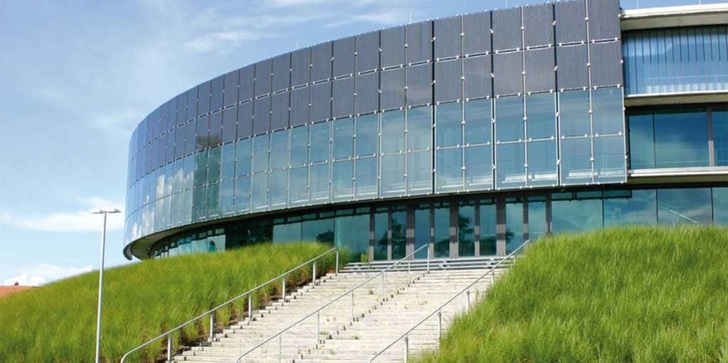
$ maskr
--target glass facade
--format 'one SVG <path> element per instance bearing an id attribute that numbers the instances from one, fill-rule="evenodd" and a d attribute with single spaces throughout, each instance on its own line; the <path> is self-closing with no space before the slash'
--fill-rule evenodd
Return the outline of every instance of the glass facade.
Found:
<path id="1" fill-rule="evenodd" d="M 219 250 L 264 241 L 282 243 L 301 239 L 335 244 L 375 260 L 395 259 L 426 243 L 435 257 L 460 257 L 508 253 L 528 239 L 555 232 L 584 230 L 633 221 L 646 224 L 675 224 L 693 220 L 702 223 L 723 223 L 724 213 L 670 201 L 681 197 L 678 192 L 620 187 L 626 199 L 606 195 L 605 185 L 626 184 L 629 169 L 728 167 L 728 109 L 716 106 L 628 110 L 625 123 L 624 94 L 644 93 L 662 87 L 672 92 L 678 79 L 689 80 L 690 90 L 725 89 L 724 27 L 629 33 L 629 44 L 604 29 L 619 29 L 619 17 L 589 13 L 585 0 L 574 1 L 586 16 L 574 18 L 575 29 L 562 28 L 567 6 L 557 2 L 529 10 L 548 20 L 533 26 L 523 16 L 513 17 L 510 32 L 489 32 L 489 24 L 472 25 L 473 19 L 491 19 L 499 14 L 488 12 L 462 18 L 460 31 L 449 29 L 453 36 L 461 33 L 462 47 L 440 45 L 435 23 L 422 21 L 418 26 L 435 30 L 423 44 L 431 44 L 444 59 L 408 48 L 404 28 L 393 28 L 356 36 L 353 43 L 368 44 L 367 51 L 345 50 L 334 61 L 328 54 L 331 42 L 275 57 L 292 68 L 272 75 L 270 58 L 201 84 L 163 104 L 140 123 L 130 139 L 125 236 L 129 249 L 141 241 L 159 254 L 201 251 L 213 241 Z M 637 68 L 633 63 L 652 53 L 652 39 L 663 45 L 676 36 L 689 56 L 698 48 L 714 52 L 693 60 L 676 62 L 678 52 Z M 710 205 L 724 205 L 723 189 L 709 183 L 690 197 Z M 607 56 L 624 49 L 628 90 L 624 89 L 621 59 Z M 157 233 L 179 228 L 181 234 L 156 244 Z M 214 226 L 197 231 L 197 223 Z"/>

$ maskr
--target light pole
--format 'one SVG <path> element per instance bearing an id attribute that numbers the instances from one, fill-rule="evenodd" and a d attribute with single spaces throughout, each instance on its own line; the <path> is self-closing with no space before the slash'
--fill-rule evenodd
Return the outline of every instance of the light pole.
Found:
<path id="1" fill-rule="evenodd" d="M 99 275 L 98 298 L 97 320 L 95 350 L 95 362 L 100 363 L 100 350 L 101 328 L 102 302 L 103 274 L 104 268 L 105 246 L 106 234 L 107 214 L 111 214 L 120 213 L 120 210 L 116 208 L 112 210 L 106 210 L 102 209 L 91 211 L 92 214 L 104 214 L 102 239 L 101 243 Z"/>

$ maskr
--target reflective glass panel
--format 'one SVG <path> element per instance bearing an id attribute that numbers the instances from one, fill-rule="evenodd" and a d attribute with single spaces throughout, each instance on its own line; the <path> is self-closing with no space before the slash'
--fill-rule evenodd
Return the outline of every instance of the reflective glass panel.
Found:
<path id="1" fill-rule="evenodd" d="M 207 179 L 208 183 L 216 182 L 220 180 L 221 162 L 221 147 L 215 147 L 210 149 L 208 153 L 208 174 Z"/>
<path id="2" fill-rule="evenodd" d="M 463 186 L 463 172 L 462 168 L 463 162 L 463 148 L 452 148 L 448 149 L 436 150 L 436 170 L 435 175 L 436 189 L 438 192 L 442 192 L 456 190 L 462 190 Z"/>
<path id="3" fill-rule="evenodd" d="M 449 234 L 450 228 L 450 207 L 446 204 L 443 206 L 433 208 L 434 224 L 434 258 L 450 257 L 450 238 Z"/>
<path id="4" fill-rule="evenodd" d="M 358 199 L 362 198 L 377 197 L 377 158 L 373 157 L 358 159 L 355 161 L 356 175 L 356 179 L 355 183 L 356 189 L 356 198 Z"/>
<path id="5" fill-rule="evenodd" d="M 395 153 L 404 151 L 404 132 L 405 126 L 404 111 L 390 111 L 382 114 L 382 129 L 381 152 L 384 153 Z"/>
<path id="6" fill-rule="evenodd" d="M 345 118 L 347 119 L 341 119 L 334 121 L 333 128 L 333 156 L 334 160 L 338 160 L 351 158 L 353 155 L 354 138 L 353 137 L 354 130 L 353 119 Z"/>
<path id="7" fill-rule="evenodd" d="M 674 112 L 654 113 L 655 151 L 655 167 L 660 168 L 687 167 L 709 166 L 707 122 L 705 112 L 676 111 Z"/>
<path id="8" fill-rule="evenodd" d="M 291 129 L 290 156 L 290 165 L 293 166 L 305 165 L 308 161 L 308 149 L 309 137 L 308 126 L 299 126 Z"/>
<path id="9" fill-rule="evenodd" d="M 630 169 L 639 169 L 654 168 L 655 154 L 655 149 L 653 127 L 652 113 L 642 114 L 630 115 L 628 118 L 630 151 L 629 155 L 630 159 Z"/>
<path id="10" fill-rule="evenodd" d="M 235 175 L 235 161 L 236 147 L 235 143 L 230 143 L 223 145 L 222 150 L 221 159 L 221 178 L 224 180 L 232 179 Z"/>
<path id="11" fill-rule="evenodd" d="M 234 200 L 235 186 L 235 181 L 231 179 L 227 179 L 222 181 L 220 185 L 220 208 L 222 213 L 227 215 L 235 212 Z"/>
<path id="12" fill-rule="evenodd" d="M 604 226 L 608 227 L 620 225 L 657 225 L 656 192 L 652 189 L 646 190 L 634 190 L 630 191 L 629 195 L 622 197 L 605 198 L 603 203 L 604 205 Z"/>
<path id="13" fill-rule="evenodd" d="M 458 224 L 458 257 L 467 257 L 475 255 L 474 232 L 475 226 L 475 207 L 472 205 L 465 205 L 461 203 L 459 207 Z"/>
<path id="14" fill-rule="evenodd" d="M 728 187 L 716 187 L 712 189 L 713 213 L 713 222 L 715 225 L 728 226 Z"/>
<path id="15" fill-rule="evenodd" d="M 311 203 L 326 203 L 329 199 L 329 164 L 327 163 L 322 164 L 312 165 L 310 168 L 310 193 Z"/>
<path id="16" fill-rule="evenodd" d="M 496 230 L 497 232 L 496 215 L 496 205 L 487 203 L 485 201 L 481 201 L 479 205 L 480 213 L 479 225 L 480 235 L 480 255 L 483 256 L 496 255 L 496 245 L 497 237 Z"/>
<path id="17" fill-rule="evenodd" d="M 557 161 L 557 148 L 555 140 L 547 140 L 545 141 L 531 142 L 527 143 L 528 155 L 528 185 L 535 186 L 549 186 L 558 184 Z"/>
<path id="18" fill-rule="evenodd" d="M 407 130 L 406 134 L 407 138 L 407 150 L 413 151 L 416 150 L 425 150 L 431 148 L 431 138 L 432 126 L 431 107 L 426 106 L 409 109 L 407 112 Z"/>
<path id="19" fill-rule="evenodd" d="M 207 186 L 207 198 L 206 202 L 207 216 L 211 218 L 216 217 L 220 215 L 220 187 L 219 183 L 215 183 Z"/>
<path id="20" fill-rule="evenodd" d="M 547 93 L 530 95 L 526 97 L 527 109 L 527 138 L 532 139 L 538 139 L 551 138 L 556 136 L 556 123 L 555 100 L 555 94 Z"/>
<path id="21" fill-rule="evenodd" d="M 462 106 L 460 103 L 450 103 L 436 106 L 436 127 L 435 131 L 436 137 L 436 146 L 440 147 L 453 146 L 458 146 L 463 144 Z"/>
<path id="22" fill-rule="evenodd" d="M 360 215 L 335 217 L 335 238 L 334 242 L 336 247 L 343 248 L 347 250 L 352 256 L 357 257 L 361 260 L 368 261 L 369 231 L 369 214 L 364 214 Z"/>
<path id="23" fill-rule="evenodd" d="M 251 139 L 245 139 L 239 140 L 236 144 L 236 175 L 239 176 L 249 175 L 251 172 Z"/>
<path id="24" fill-rule="evenodd" d="M 333 163 L 332 170 L 332 200 L 336 201 L 347 200 L 351 200 L 353 197 L 353 161 L 339 161 Z"/>
<path id="25" fill-rule="evenodd" d="M 253 173 L 259 173 L 268 170 L 269 166 L 269 139 L 268 135 L 260 135 L 253 138 L 253 142 L 254 144 L 252 165 L 253 169 Z"/>
<path id="26" fill-rule="evenodd" d="M 289 206 L 306 204 L 308 201 L 308 167 L 303 167 L 291 168 L 290 171 Z"/>
<path id="27" fill-rule="evenodd" d="M 465 183 L 466 189 L 472 190 L 479 189 L 493 189 L 493 184 L 492 169 L 491 146 L 487 145 L 485 146 L 470 146 L 465 148 Z"/>
<path id="28" fill-rule="evenodd" d="M 576 232 L 589 231 L 601 228 L 603 224 L 602 209 L 602 199 L 590 199 L 588 200 L 552 200 L 552 227 L 554 233 L 569 232 Z"/>
<path id="29" fill-rule="evenodd" d="M 407 227 L 406 219 L 407 211 L 393 211 L 391 214 L 391 237 L 392 259 L 397 260 L 403 258 L 406 254 L 406 225 Z"/>
<path id="30" fill-rule="evenodd" d="M 507 201 L 505 206 L 506 212 L 506 254 L 510 254 L 514 250 L 522 245 L 524 241 L 523 236 L 523 203 L 517 201 L 509 202 Z"/>
<path id="31" fill-rule="evenodd" d="M 496 99 L 496 120 L 495 124 L 496 136 L 496 140 L 501 141 L 511 141 L 524 139 L 523 100 L 521 97 L 505 97 L 503 98 Z"/>
<path id="32" fill-rule="evenodd" d="M 207 180 L 207 150 L 205 150 L 194 154 L 195 161 L 194 170 L 194 186 L 197 187 L 201 186 L 205 184 Z"/>
<path id="33" fill-rule="evenodd" d="M 252 184 L 252 191 L 251 196 L 252 206 L 253 210 L 267 209 L 268 205 L 268 173 L 260 173 L 255 175 L 251 178 Z"/>
<path id="34" fill-rule="evenodd" d="M 273 243 L 285 243 L 302 241 L 301 234 L 301 222 L 294 222 L 292 223 L 287 223 L 277 224 L 273 226 Z"/>
<path id="35" fill-rule="evenodd" d="M 404 195 L 405 191 L 405 183 L 404 176 L 405 172 L 404 165 L 404 154 L 396 154 L 392 155 L 386 155 L 381 157 L 381 196 L 387 196 Z"/>
<path id="36" fill-rule="evenodd" d="M 528 204 L 528 218 L 529 238 L 531 241 L 535 241 L 542 237 L 547 233 L 546 214 L 546 201 L 531 200 L 535 198 L 529 197 Z"/>
<path id="37" fill-rule="evenodd" d="M 315 163 L 329 160 L 329 130 L 330 122 L 322 122 L 311 125 L 310 152 L 310 162 Z"/>
<path id="38" fill-rule="evenodd" d="M 288 153 L 289 155 L 288 146 L 288 130 L 279 130 L 271 134 L 271 142 L 270 149 L 271 147 L 270 158 L 270 169 L 280 169 L 288 166 Z"/>
<path id="39" fill-rule="evenodd" d="M 716 166 L 728 166 L 728 111 L 714 111 L 712 113 L 712 126 L 714 145 L 714 157 Z"/>
<path id="40" fill-rule="evenodd" d="M 355 129 L 356 137 L 355 141 L 356 145 L 356 156 L 364 156 L 375 155 L 377 152 L 378 128 L 378 114 L 369 114 L 371 115 L 362 116 L 355 119 Z"/>
<path id="41" fill-rule="evenodd" d="M 415 250 L 430 243 L 430 208 L 428 204 L 418 206 L 414 211 L 414 238 L 415 244 L 414 248 Z M 428 254 L 427 248 L 426 248 L 416 254 L 415 258 L 426 258 Z"/>
<path id="42" fill-rule="evenodd" d="M 431 152 L 427 151 L 421 151 L 419 152 L 412 152 L 407 154 L 407 186 L 409 195 L 418 194 L 430 193 L 432 188 L 432 171 Z"/>
<path id="43" fill-rule="evenodd" d="M 559 93 L 559 128 L 561 136 L 580 136 L 589 135 L 591 131 L 589 113 L 589 91 L 568 91 Z"/>
<path id="44" fill-rule="evenodd" d="M 589 138 L 581 138 L 577 139 L 566 139 L 561 141 L 561 185 L 583 184 L 590 183 L 592 179 L 591 150 L 591 142 Z"/>
<path id="45" fill-rule="evenodd" d="M 288 178 L 288 171 L 283 169 L 284 170 L 277 170 L 270 173 L 270 206 L 275 209 L 284 208 L 286 205 L 287 200 Z"/>
<path id="46" fill-rule="evenodd" d="M 622 182 L 626 181 L 626 174 L 624 140 L 622 136 L 608 136 L 606 137 L 597 137 L 593 139 L 594 145 L 594 169 L 595 181 L 602 183 L 609 183 Z"/>
<path id="47" fill-rule="evenodd" d="M 334 222 L 333 218 L 328 218 L 324 219 L 319 219 L 302 222 L 302 240 L 324 243 L 333 245 L 334 241 Z"/>
<path id="48" fill-rule="evenodd" d="M 712 223 L 711 192 L 710 188 L 694 188 L 686 189 L 657 189 L 657 210 L 658 224 L 663 225 L 688 224 L 708 224 Z"/>
<path id="49" fill-rule="evenodd" d="M 465 131 L 465 142 L 467 145 L 482 144 L 491 142 L 491 127 L 492 123 L 491 118 L 491 99 L 483 99 L 466 102 L 464 105 Z"/>
<path id="50" fill-rule="evenodd" d="M 375 261 L 384 260 L 388 260 L 388 212 L 380 212 L 374 214 L 374 257 L 373 255 Z"/>
<path id="51" fill-rule="evenodd" d="M 616 134 L 624 131 L 624 116 L 622 103 L 623 101 L 622 88 L 604 88 L 592 91 L 594 134 Z"/>
<path id="52" fill-rule="evenodd" d="M 525 143 L 512 143 L 510 144 L 500 144 L 496 145 L 496 189 L 520 187 L 526 185 L 525 154 Z"/>

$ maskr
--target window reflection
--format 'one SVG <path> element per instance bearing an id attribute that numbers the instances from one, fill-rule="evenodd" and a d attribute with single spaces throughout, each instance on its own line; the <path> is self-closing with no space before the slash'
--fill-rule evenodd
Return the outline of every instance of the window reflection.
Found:
<path id="1" fill-rule="evenodd" d="M 708 188 L 695 188 L 691 189 L 659 189 L 657 192 L 657 208 L 658 224 L 663 225 L 688 224 L 710 224 L 712 220 L 711 195 L 711 190 Z"/>

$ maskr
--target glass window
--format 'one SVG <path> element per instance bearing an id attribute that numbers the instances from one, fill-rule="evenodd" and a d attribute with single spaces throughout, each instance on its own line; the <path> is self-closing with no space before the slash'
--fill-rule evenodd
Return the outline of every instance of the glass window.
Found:
<path id="1" fill-rule="evenodd" d="M 594 169 L 595 181 L 601 183 L 606 183 L 625 182 L 627 177 L 626 174 L 624 140 L 622 136 L 608 136 L 606 137 L 597 137 L 593 139 L 594 145 Z"/>
<path id="2" fill-rule="evenodd" d="M 560 135 L 565 136 L 583 136 L 591 133 L 589 114 L 589 92 L 578 90 L 576 91 L 568 91 L 559 93 L 559 125 Z"/>
<path id="3" fill-rule="evenodd" d="M 407 112 L 407 130 L 406 134 L 407 138 L 407 149 L 411 151 L 416 150 L 428 150 L 431 146 L 431 138 L 432 126 L 431 107 L 427 106 L 409 109 Z"/>
<path id="4" fill-rule="evenodd" d="M 310 152 L 310 163 L 316 163 L 329 160 L 329 149 L 330 147 L 329 138 L 330 140 L 329 131 L 330 122 L 322 122 L 321 123 L 313 124 L 311 127 Z"/>
<path id="5" fill-rule="evenodd" d="M 544 236 L 548 231 L 546 221 L 546 204 L 545 200 L 532 200 L 538 198 L 528 197 L 528 220 L 529 238 L 531 241 L 535 241 Z"/>
<path id="6" fill-rule="evenodd" d="M 436 157 L 435 178 L 437 191 L 441 192 L 457 190 L 463 190 L 463 172 L 462 168 L 463 162 L 463 148 L 451 148 L 449 149 L 436 150 Z"/>
<path id="7" fill-rule="evenodd" d="M 369 231 L 369 214 L 363 214 L 361 215 L 347 216 L 335 218 L 335 224 L 334 228 L 335 234 L 334 242 L 336 247 L 345 249 L 353 256 L 358 257 L 361 261 L 363 256 L 365 261 L 368 261 Z"/>
<path id="8" fill-rule="evenodd" d="M 654 168 L 655 156 L 655 145 L 653 129 L 653 117 L 651 112 L 647 114 L 641 114 L 631 115 L 628 117 L 630 150 L 630 169 L 639 169 Z"/>
<path id="9" fill-rule="evenodd" d="M 712 189 L 713 213 L 713 222 L 715 225 L 728 226 L 728 187 L 716 187 Z"/>
<path id="10" fill-rule="evenodd" d="M 510 143 L 508 144 L 500 144 L 496 145 L 496 189 L 521 187 L 526 185 L 525 154 L 525 143 Z"/>
<path id="11" fill-rule="evenodd" d="M 376 261 L 388 259 L 388 229 L 389 231 L 388 222 L 389 213 L 385 211 L 383 212 L 374 213 L 374 260 Z"/>
<path id="12" fill-rule="evenodd" d="M 605 198 L 603 202 L 604 206 L 604 223 L 605 227 L 634 224 L 635 225 L 657 225 L 656 192 L 652 189 L 647 190 L 632 190 L 627 196 L 619 197 Z"/>
<path id="13" fill-rule="evenodd" d="M 437 143 L 436 143 L 437 147 L 458 146 L 463 144 L 462 108 L 462 104 L 458 103 L 450 103 L 436 106 L 436 127 L 435 131 Z M 476 125 L 478 123 L 472 122 Z"/>
<path id="14" fill-rule="evenodd" d="M 557 169 L 557 158 L 556 154 L 557 148 L 555 140 L 546 140 L 548 141 L 527 142 L 528 156 L 528 185 L 533 186 L 550 186 L 558 184 Z"/>
<path id="15" fill-rule="evenodd" d="M 430 231 L 431 227 L 430 220 L 430 207 L 428 203 L 423 205 L 418 205 L 414 212 L 414 248 L 415 250 L 430 243 Z M 418 258 L 427 258 L 428 254 L 428 247 L 422 251 L 418 252 L 415 257 Z"/>
<path id="16" fill-rule="evenodd" d="M 465 141 L 466 145 L 472 145 L 490 143 L 491 141 L 491 127 L 492 123 L 491 118 L 491 99 L 480 99 L 482 100 L 477 100 L 466 102 L 464 106 L 465 130 Z"/>
<path id="17" fill-rule="evenodd" d="M 591 143 L 589 138 L 581 138 L 577 139 L 566 139 L 561 141 L 561 185 L 587 184 L 592 182 L 591 148 Z"/>
<path id="18" fill-rule="evenodd" d="M 392 260 L 402 259 L 406 255 L 406 228 L 407 224 L 406 219 L 407 211 L 392 211 L 390 224 L 391 226 L 391 238 Z"/>
<path id="19" fill-rule="evenodd" d="M 197 187 L 193 189 L 192 202 L 192 221 L 194 222 L 199 221 L 205 219 L 206 215 L 206 204 L 207 192 L 206 188 L 202 187 Z"/>
<path id="20" fill-rule="evenodd" d="M 208 183 L 218 182 L 220 180 L 221 164 L 221 147 L 215 147 L 210 149 L 208 155 L 208 174 L 207 179 Z"/>
<path id="21" fill-rule="evenodd" d="M 236 152 L 235 143 L 230 143 L 223 145 L 222 150 L 221 159 L 221 178 L 224 180 L 232 179 L 235 175 L 235 156 Z"/>
<path id="22" fill-rule="evenodd" d="M 721 111 L 712 111 L 712 131 L 714 143 L 714 157 L 716 166 L 728 166 L 728 110 Z"/>
<path id="23" fill-rule="evenodd" d="M 450 209 L 448 204 L 445 203 L 440 206 L 433 208 L 434 222 L 434 258 L 450 257 Z"/>
<path id="24" fill-rule="evenodd" d="M 347 200 L 351 200 L 353 196 L 353 161 L 338 161 L 333 163 L 332 170 L 332 200 L 336 201 Z"/>
<path id="25" fill-rule="evenodd" d="M 589 231 L 602 228 L 603 219 L 602 212 L 602 199 L 590 199 L 588 200 L 552 200 L 552 227 L 554 233 L 569 232 L 576 232 Z"/>
<path id="26" fill-rule="evenodd" d="M 231 214 L 235 212 L 234 198 L 235 188 L 235 181 L 231 179 L 227 179 L 222 181 L 220 185 L 220 209 L 222 213 L 226 215 Z"/>
<path id="27" fill-rule="evenodd" d="M 312 165 L 310 168 L 310 197 L 311 203 L 317 204 L 329 202 L 329 164 L 327 163 L 322 164 Z"/>
<path id="28" fill-rule="evenodd" d="M 207 180 L 207 150 L 205 150 L 194 154 L 195 161 L 194 168 L 194 186 L 197 187 L 201 186 L 205 184 Z"/>
<path id="29" fill-rule="evenodd" d="M 285 208 L 287 200 L 288 180 L 288 171 L 284 169 L 282 170 L 277 170 L 270 173 L 270 204 L 271 208 Z"/>
<path id="30" fill-rule="evenodd" d="M 305 165 L 308 161 L 308 151 L 309 137 L 308 126 L 299 126 L 291 129 L 290 163 L 291 166 Z"/>
<path id="31" fill-rule="evenodd" d="M 271 149 L 270 156 L 270 169 L 280 169 L 288 166 L 288 130 L 281 130 L 272 133 L 271 138 L 271 143 L 270 147 Z"/>
<path id="32" fill-rule="evenodd" d="M 474 230 L 475 230 L 475 206 L 462 204 L 459 206 L 458 225 L 458 257 L 467 257 L 475 255 Z"/>
<path id="33" fill-rule="evenodd" d="M 268 173 L 260 173 L 254 175 L 251 180 L 252 188 L 251 198 L 253 210 L 267 209 L 268 205 Z"/>
<path id="34" fill-rule="evenodd" d="M 467 190 L 484 189 L 493 189 L 493 184 L 492 169 L 491 146 L 469 146 L 465 148 L 465 185 Z"/>
<path id="35" fill-rule="evenodd" d="M 253 138 L 253 142 L 254 144 L 252 165 L 253 169 L 253 173 L 258 173 L 267 171 L 269 167 L 269 137 L 266 133 L 266 135 L 260 135 Z"/>
<path id="36" fill-rule="evenodd" d="M 356 187 L 356 197 L 357 199 L 373 197 L 377 197 L 377 158 L 371 157 L 367 158 L 358 159 L 355 161 L 356 175 L 356 179 L 355 183 Z"/>
<path id="37" fill-rule="evenodd" d="M 301 233 L 301 229 L 302 225 L 301 222 L 295 222 L 293 223 L 287 223 L 277 224 L 273 226 L 273 243 L 285 243 L 302 241 Z"/>
<path id="38" fill-rule="evenodd" d="M 290 168 L 289 204 L 290 206 L 306 204 L 308 201 L 308 167 L 299 167 L 295 168 Z"/>
<path id="39" fill-rule="evenodd" d="M 693 188 L 689 189 L 657 189 L 657 208 L 658 224 L 663 225 L 688 224 L 708 224 L 712 223 L 711 192 L 710 188 Z"/>
<path id="40" fill-rule="evenodd" d="M 216 217 L 220 215 L 220 187 L 219 183 L 215 183 L 207 186 L 207 197 L 206 204 L 207 216 L 211 218 Z"/>
<path id="41" fill-rule="evenodd" d="M 340 119 L 333 122 L 333 156 L 334 160 L 338 160 L 351 158 L 353 155 L 353 148 L 354 140 L 353 136 L 354 130 L 353 119 L 345 118 L 347 119 Z"/>
<path id="42" fill-rule="evenodd" d="M 356 156 L 360 157 L 365 156 L 374 156 L 377 152 L 378 128 L 378 114 L 369 114 L 371 115 L 362 116 L 355 119 L 355 127 L 356 137 L 355 141 L 356 145 Z"/>
<path id="43" fill-rule="evenodd" d="M 391 196 L 404 195 L 405 191 L 405 185 L 404 176 L 405 172 L 404 163 L 404 154 L 396 154 L 392 155 L 386 155 L 381 157 L 381 196 Z"/>
<path id="44" fill-rule="evenodd" d="M 624 115 L 622 103 L 623 101 L 622 88 L 605 88 L 592 91 L 594 133 L 599 135 L 602 134 L 616 134 L 624 131 Z"/>
<path id="45" fill-rule="evenodd" d="M 382 113 L 382 126 L 381 153 L 395 153 L 404 151 L 404 132 L 405 126 L 404 111 L 391 111 Z"/>
<path id="46" fill-rule="evenodd" d="M 496 255 L 497 228 L 496 219 L 496 205 L 491 203 L 488 201 L 481 201 L 479 204 L 480 217 L 479 222 L 480 238 L 479 242 L 480 246 L 480 255 L 483 256 Z"/>
<path id="47" fill-rule="evenodd" d="M 249 175 L 251 172 L 251 139 L 246 139 L 240 140 L 236 143 L 236 175 L 239 176 Z"/>
<path id="48" fill-rule="evenodd" d="M 524 241 L 523 236 L 523 203 L 519 201 L 506 201 L 505 207 L 506 213 L 506 254 L 510 254 L 514 250 L 522 245 Z"/>
<path id="49" fill-rule="evenodd" d="M 427 151 L 421 151 L 419 152 L 412 152 L 407 154 L 407 186 L 409 195 L 418 194 L 430 193 L 432 188 L 432 171 L 431 152 Z"/>
<path id="50" fill-rule="evenodd" d="M 504 97 L 496 100 L 496 120 L 495 124 L 496 134 L 496 140 L 501 141 L 511 141 L 524 139 L 523 100 L 521 97 Z"/>
<path id="51" fill-rule="evenodd" d="M 543 93 L 541 94 L 534 94 L 526 97 L 527 109 L 527 138 L 532 139 L 537 139 L 554 138 L 556 135 L 556 122 L 555 99 L 555 95 L 550 93 Z"/>
<path id="52" fill-rule="evenodd" d="M 691 167 L 709 166 L 708 139 L 706 112 L 680 110 L 680 111 L 654 113 L 655 148 L 656 168 Z"/>

